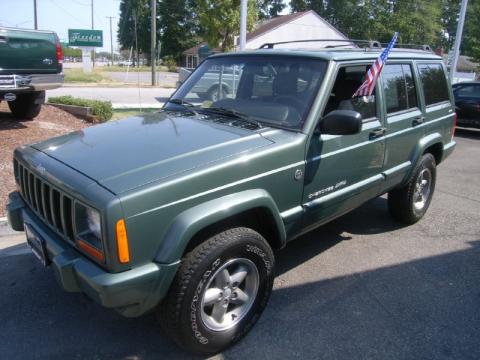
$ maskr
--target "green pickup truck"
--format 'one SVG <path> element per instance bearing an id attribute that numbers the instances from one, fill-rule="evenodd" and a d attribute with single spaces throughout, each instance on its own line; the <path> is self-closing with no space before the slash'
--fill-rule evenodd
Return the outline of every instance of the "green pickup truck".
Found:
<path id="1" fill-rule="evenodd" d="M 220 351 L 244 336 L 259 318 L 272 292 L 275 270 L 274 252 L 299 236 L 387 192 L 389 210 L 394 217 L 405 224 L 413 224 L 421 219 L 430 205 L 436 182 L 436 167 L 453 152 L 455 117 L 452 93 L 441 58 L 428 51 L 393 49 L 372 96 L 352 98 L 381 49 L 360 49 L 278 50 L 274 49 L 215 55 L 208 58 L 189 76 L 159 112 L 106 123 L 15 150 L 13 164 L 18 191 L 12 193 L 7 208 L 9 221 L 14 230 L 26 230 L 28 244 L 42 263 L 53 268 L 60 284 L 67 291 L 82 292 L 99 304 L 115 309 L 125 316 L 138 316 L 155 309 L 166 334 L 183 347 L 197 353 L 208 354 Z M 214 100 L 199 97 L 195 87 L 207 77 L 212 82 L 212 72 L 217 74 L 218 93 Z M 230 82 L 229 91 L 220 91 L 224 81 Z"/>
<path id="2" fill-rule="evenodd" d="M 45 90 L 57 88 L 62 86 L 64 78 L 62 70 L 63 58 L 62 48 L 56 33 L 49 31 L 42 31 L 0 27 L 0 101 L 7 101 L 11 111 L 16 118 L 23 119 L 31 119 L 38 115 L 45 100 Z"/>

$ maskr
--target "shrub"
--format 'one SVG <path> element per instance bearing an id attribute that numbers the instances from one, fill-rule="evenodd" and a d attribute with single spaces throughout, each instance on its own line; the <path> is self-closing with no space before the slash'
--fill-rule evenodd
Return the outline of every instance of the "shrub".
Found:
<path id="1" fill-rule="evenodd" d="M 89 100 L 89 99 L 76 98 L 69 95 L 65 96 L 49 97 L 47 102 L 58 104 L 79 106 L 86 107 L 90 107 L 92 110 L 92 114 L 100 119 L 100 120 L 105 121 L 111 119 L 113 114 L 112 105 L 110 101 Z"/>
<path id="2" fill-rule="evenodd" d="M 166 55 L 162 60 L 162 65 L 166 66 L 170 72 L 177 72 L 177 66 L 176 59 L 171 55 Z"/>

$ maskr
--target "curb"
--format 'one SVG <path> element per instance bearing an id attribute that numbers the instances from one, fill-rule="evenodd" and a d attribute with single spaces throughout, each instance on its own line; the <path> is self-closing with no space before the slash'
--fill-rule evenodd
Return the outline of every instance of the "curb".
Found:
<path id="1" fill-rule="evenodd" d="M 154 109 L 152 108 L 158 109 L 162 108 L 164 104 L 163 102 L 158 102 L 156 103 L 136 103 L 138 104 L 132 103 L 112 103 L 112 107 L 114 110 L 117 109 L 131 109 L 135 110 L 140 109 Z"/>

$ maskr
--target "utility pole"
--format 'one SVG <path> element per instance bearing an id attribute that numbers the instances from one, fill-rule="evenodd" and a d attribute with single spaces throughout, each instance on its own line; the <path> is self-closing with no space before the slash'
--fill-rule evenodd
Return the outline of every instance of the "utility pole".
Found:
<path id="1" fill-rule="evenodd" d="M 137 22 L 137 17 L 135 9 L 133 12 L 134 20 L 134 30 L 135 42 L 136 60 L 136 65 L 138 68 L 139 64 L 139 58 L 138 45 L 138 41 Z"/>
<path id="2" fill-rule="evenodd" d="M 37 2 L 36 0 L 32 1 L 34 2 L 34 29 L 37 30 L 38 28 L 37 10 Z"/>
<path id="3" fill-rule="evenodd" d="M 459 19 L 458 22 L 457 29 L 454 46 L 453 53 L 453 62 L 450 69 L 450 80 L 453 84 L 455 72 L 457 67 L 459 55 L 460 55 L 460 48 L 462 35 L 467 7 L 468 0 L 462 0 Z"/>
<path id="4" fill-rule="evenodd" d="M 152 86 L 156 85 L 155 62 L 156 56 L 155 57 L 156 41 L 156 0 L 151 0 L 151 55 L 151 82 Z"/>
<path id="5" fill-rule="evenodd" d="M 246 39 L 247 13 L 247 0 L 241 0 L 240 19 L 240 49 L 241 51 L 245 50 L 246 43 Z"/>
<path id="6" fill-rule="evenodd" d="M 111 51 L 111 64 L 113 67 L 114 63 L 114 60 L 113 45 L 112 25 L 112 19 L 115 19 L 115 17 L 109 16 L 105 17 L 108 18 L 110 22 L 110 33 Z"/>
<path id="7" fill-rule="evenodd" d="M 91 0 L 91 29 L 94 30 L 94 0 Z M 95 48 L 93 48 L 92 55 L 92 62 L 94 68 L 95 66 Z"/>

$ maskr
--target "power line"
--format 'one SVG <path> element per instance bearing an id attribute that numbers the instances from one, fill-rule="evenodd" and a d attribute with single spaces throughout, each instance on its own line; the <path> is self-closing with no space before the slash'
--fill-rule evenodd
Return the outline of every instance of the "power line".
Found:
<path id="1" fill-rule="evenodd" d="M 55 6 L 69 16 L 73 19 L 74 19 L 83 25 L 86 22 L 83 20 L 81 20 L 75 16 L 70 13 L 62 7 L 54 0 L 50 0 Z"/>
<path id="2" fill-rule="evenodd" d="M 90 3 L 86 4 L 87 3 L 83 3 L 77 0 L 70 0 L 77 4 L 83 6 L 89 7 L 90 5 Z"/>

